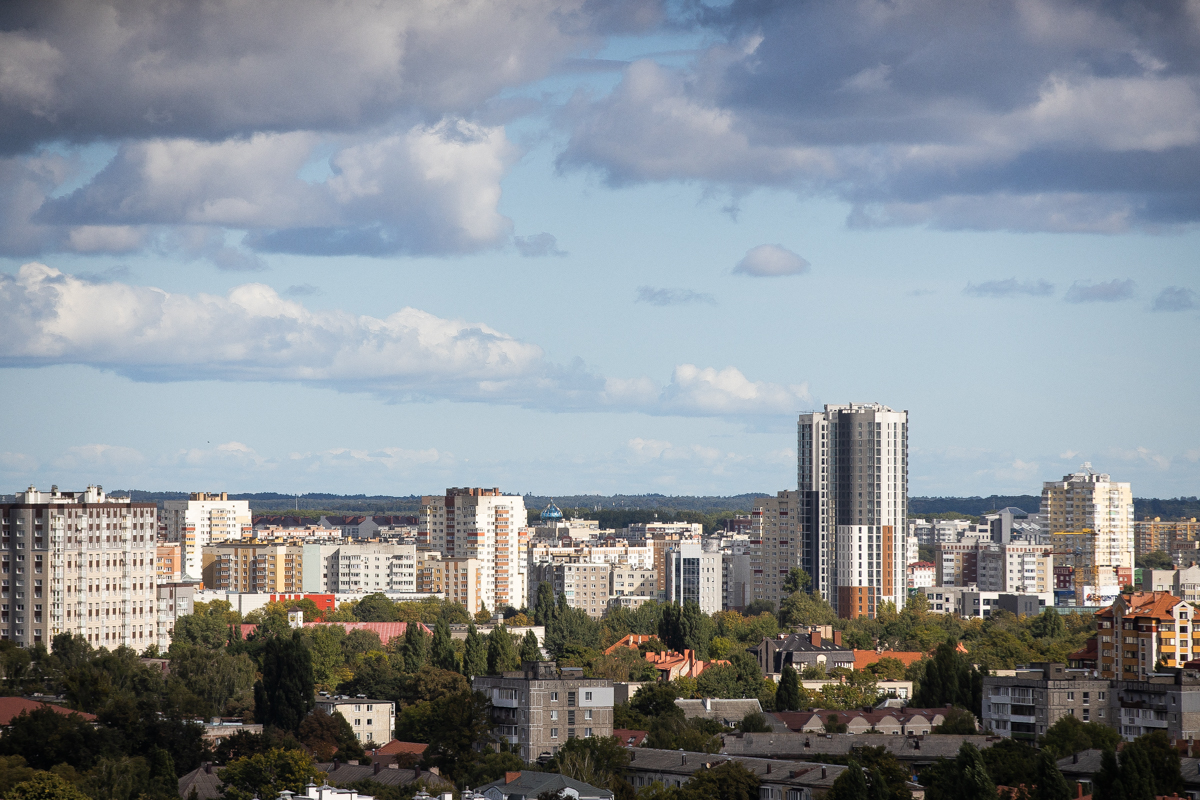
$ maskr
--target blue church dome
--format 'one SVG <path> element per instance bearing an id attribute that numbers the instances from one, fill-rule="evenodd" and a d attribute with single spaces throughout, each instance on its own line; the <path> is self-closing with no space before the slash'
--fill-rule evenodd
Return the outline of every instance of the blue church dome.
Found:
<path id="1" fill-rule="evenodd" d="M 563 514 L 552 501 L 541 514 L 540 517 L 542 521 L 561 521 L 563 518 Z"/>

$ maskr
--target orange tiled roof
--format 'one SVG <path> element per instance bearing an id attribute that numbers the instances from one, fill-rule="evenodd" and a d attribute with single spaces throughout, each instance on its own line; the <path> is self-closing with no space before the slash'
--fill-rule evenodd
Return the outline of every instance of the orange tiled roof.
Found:
<path id="1" fill-rule="evenodd" d="M 420 755 L 424 753 L 428 747 L 428 744 L 424 743 L 405 742 L 394 739 L 372 752 L 383 755 L 410 754 Z"/>
<path id="2" fill-rule="evenodd" d="M 619 649 L 625 648 L 632 649 L 638 649 L 639 645 L 648 642 L 656 637 L 650 635 L 628 634 L 605 650 L 605 655 L 610 654 Z"/>
<path id="3" fill-rule="evenodd" d="M 1166 592 L 1135 592 L 1129 595 L 1123 595 L 1127 606 L 1124 616 L 1149 617 L 1170 620 L 1174 618 L 1173 609 L 1184 601 Z"/>
<path id="4" fill-rule="evenodd" d="M 53 704 L 38 702 L 19 697 L 0 697 L 0 726 L 8 726 L 12 720 L 23 712 L 30 712 L 42 708 L 48 708 L 61 715 L 68 716 L 75 714 L 90 722 L 98 719 L 95 715 L 66 708 Z"/>
<path id="5" fill-rule="evenodd" d="M 906 667 L 927 656 L 924 652 L 891 651 L 859 650 L 854 651 L 854 669 L 859 670 L 877 662 L 884 657 L 897 659 Z"/>

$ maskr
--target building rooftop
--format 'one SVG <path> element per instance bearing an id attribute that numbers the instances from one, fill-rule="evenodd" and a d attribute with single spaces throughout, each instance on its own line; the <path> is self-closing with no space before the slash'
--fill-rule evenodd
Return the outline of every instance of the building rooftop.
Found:
<path id="1" fill-rule="evenodd" d="M 595 798 L 602 800 L 611 800 L 613 793 L 609 790 L 593 786 L 556 773 L 548 773 L 525 770 L 518 772 L 507 772 L 503 778 L 475 789 L 476 794 L 488 794 L 489 790 L 496 789 L 505 797 L 536 798 L 545 793 L 556 793 L 564 789 L 570 789 L 579 800 L 588 800 Z"/>
<path id="2" fill-rule="evenodd" d="M 1096 613 L 1097 617 L 1111 617 L 1118 602 L 1124 605 L 1123 615 L 1128 616 L 1166 620 L 1174 620 L 1173 609 L 1184 601 L 1168 593 L 1159 591 L 1147 592 L 1136 591 L 1132 593 L 1120 595 L 1112 605 Z"/>
<path id="3" fill-rule="evenodd" d="M 718 699 L 706 698 L 704 699 L 675 699 L 675 704 L 683 710 L 686 719 L 703 718 L 717 721 L 731 727 L 741 721 L 749 713 L 762 713 L 761 705 L 757 699 Z"/>
<path id="4" fill-rule="evenodd" d="M 63 716 L 78 715 L 86 721 L 92 722 L 98 719 L 95 715 L 70 709 L 51 703 L 42 702 L 19 697 L 0 697 L 0 726 L 9 726 L 13 719 L 23 713 L 30 713 L 36 709 L 47 708 Z"/>
<path id="5" fill-rule="evenodd" d="M 861 734 L 777 733 L 762 733 L 728 734 L 723 737 L 722 753 L 732 755 L 749 755 L 768 758 L 803 759 L 815 756 L 844 756 L 852 754 L 857 747 L 882 747 L 902 761 L 928 763 L 941 758 L 954 758 L 963 742 L 968 741 L 980 749 L 992 746 L 1002 738 L 984 735 L 959 735 L 943 734 L 923 736 L 906 736 L 872 733 Z"/>

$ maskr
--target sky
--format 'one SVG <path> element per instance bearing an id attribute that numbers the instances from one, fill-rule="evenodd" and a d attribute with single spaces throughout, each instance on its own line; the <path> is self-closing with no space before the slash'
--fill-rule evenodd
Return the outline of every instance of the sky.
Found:
<path id="1" fill-rule="evenodd" d="M 0 392 L 8 421 L 0 434 L 0 493 L 35 485 L 193 491 L 419 494 L 472 484 L 547 495 L 594 493 L 730 494 L 795 489 L 796 414 L 832 403 L 877 402 L 910 412 L 910 495 L 1027 494 L 1088 462 L 1149 498 L 1200 495 L 1200 2 L 1064 2 L 598 0 L 413 0 L 404 3 L 212 0 L 200 3 L 20 0 L 0 6 Z"/>

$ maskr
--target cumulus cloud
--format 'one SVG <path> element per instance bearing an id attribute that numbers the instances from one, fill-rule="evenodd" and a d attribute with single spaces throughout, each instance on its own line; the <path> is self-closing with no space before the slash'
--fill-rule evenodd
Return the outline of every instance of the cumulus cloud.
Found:
<path id="1" fill-rule="evenodd" d="M 1181 5 L 1153 14 L 1127 14 L 1124 8 L 1063 0 L 1042 0 L 966 6 L 946 0 L 897 4 L 822 1 L 810 3 L 734 3 L 707 9 L 700 19 L 716 39 L 689 64 L 670 68 L 648 62 L 631 63 L 617 87 L 605 96 L 578 96 L 565 117 L 571 136 L 559 164 L 599 169 L 610 182 L 701 181 L 723 187 L 771 186 L 835 196 L 851 204 L 852 225 L 929 225 L 952 228 L 1109 232 L 1200 221 L 1200 30 L 1193 12 Z"/>
<path id="2" fill-rule="evenodd" d="M 806 273 L 810 268 L 809 262 L 781 245 L 765 244 L 750 249 L 734 268 L 733 272 L 757 277 L 776 277 Z"/>
<path id="3" fill-rule="evenodd" d="M 687 364 L 678 366 L 666 386 L 647 378 L 608 378 L 593 373 L 578 360 L 564 366 L 547 361 L 541 348 L 479 323 L 445 319 L 414 308 L 404 308 L 382 319 L 339 310 L 313 311 L 260 283 L 235 286 L 226 296 L 173 294 L 159 289 L 118 282 L 93 283 L 38 263 L 29 263 L 14 276 L 0 274 L 0 366 L 25 367 L 58 364 L 84 364 L 146 381 L 212 380 L 298 382 L 349 391 L 372 392 L 392 400 L 464 400 L 560 410 L 589 409 L 697 416 L 788 415 L 810 400 L 805 384 L 784 385 L 751 380 L 733 366 L 720 370 Z"/>
<path id="4" fill-rule="evenodd" d="M 526 257 L 559 256 L 564 256 L 568 254 L 558 247 L 556 237 L 548 233 L 544 232 L 535 235 L 514 237 L 514 245 L 521 256 Z"/>
<path id="5" fill-rule="evenodd" d="M 1054 289 L 1053 284 L 1041 279 L 1034 281 L 1019 281 L 1015 278 L 988 281 L 977 284 L 970 282 L 964 290 L 964 294 L 986 297 L 1008 297 L 1024 295 L 1033 296 L 1046 296 L 1052 294 Z"/>
<path id="6" fill-rule="evenodd" d="M 1152 310 L 1170 312 L 1191 310 L 1198 307 L 1196 294 L 1193 290 L 1183 287 L 1171 286 L 1163 289 L 1156 297 L 1152 306 Z"/>
<path id="7" fill-rule="evenodd" d="M 1135 284 L 1131 279 L 1115 279 L 1107 282 L 1097 283 L 1086 281 L 1076 281 L 1067 291 L 1064 300 L 1071 303 L 1116 302 L 1128 299 L 1133 296 Z"/>
<path id="8" fill-rule="evenodd" d="M 716 304 L 715 296 L 707 293 L 699 293 L 689 289 L 677 288 L 658 288 L 647 286 L 637 288 L 636 302 L 647 303 L 659 306 L 682 305 L 702 303 L 707 304 Z"/>

